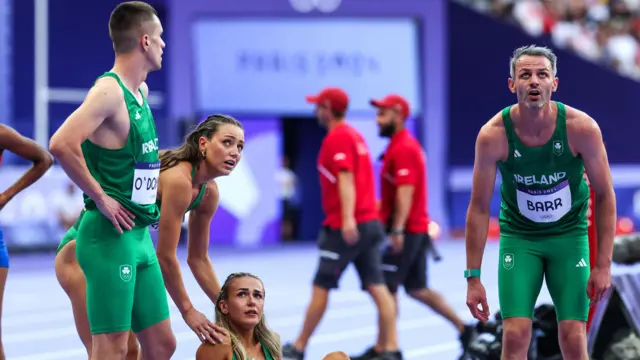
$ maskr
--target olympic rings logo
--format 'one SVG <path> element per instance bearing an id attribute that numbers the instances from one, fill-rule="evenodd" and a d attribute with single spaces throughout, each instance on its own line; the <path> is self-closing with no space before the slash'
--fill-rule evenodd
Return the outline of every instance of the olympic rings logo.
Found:
<path id="1" fill-rule="evenodd" d="M 312 11 L 317 10 L 324 13 L 329 13 L 333 12 L 338 9 L 342 2 L 342 0 L 289 0 L 292 7 L 295 11 L 302 13 L 307 13 Z"/>

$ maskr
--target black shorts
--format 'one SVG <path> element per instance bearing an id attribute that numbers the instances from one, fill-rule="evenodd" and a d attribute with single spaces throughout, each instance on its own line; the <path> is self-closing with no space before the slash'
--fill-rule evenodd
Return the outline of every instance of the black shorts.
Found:
<path id="1" fill-rule="evenodd" d="M 397 293 L 398 288 L 401 284 L 407 292 L 424 289 L 427 288 L 427 254 L 430 244 L 430 240 L 428 234 L 422 233 L 418 234 L 414 233 L 405 233 L 403 248 L 402 252 L 397 254 L 392 251 L 391 247 L 387 247 L 384 251 L 383 258 L 383 268 L 386 283 L 391 293 Z"/>
<path id="2" fill-rule="evenodd" d="M 358 224 L 359 241 L 352 246 L 347 244 L 344 240 L 340 229 L 333 229 L 326 227 L 322 229 L 318 240 L 320 259 L 317 271 L 314 280 L 314 285 L 326 289 L 333 289 L 338 288 L 339 279 L 348 265 L 353 262 L 359 277 L 363 289 L 374 284 L 384 284 L 384 277 L 381 266 L 381 254 L 378 248 L 384 240 L 383 227 L 378 220 Z"/>

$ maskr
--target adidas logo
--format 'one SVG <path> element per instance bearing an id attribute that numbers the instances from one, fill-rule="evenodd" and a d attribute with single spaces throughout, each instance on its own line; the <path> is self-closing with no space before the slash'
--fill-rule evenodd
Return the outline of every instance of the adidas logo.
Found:
<path id="1" fill-rule="evenodd" d="M 514 149 L 514 154 L 512 155 L 516 158 L 521 157 L 521 155 L 517 149 L 515 151 Z"/>
<path id="2" fill-rule="evenodd" d="M 587 264 L 584 259 L 581 259 L 576 266 L 577 267 L 587 267 Z"/>

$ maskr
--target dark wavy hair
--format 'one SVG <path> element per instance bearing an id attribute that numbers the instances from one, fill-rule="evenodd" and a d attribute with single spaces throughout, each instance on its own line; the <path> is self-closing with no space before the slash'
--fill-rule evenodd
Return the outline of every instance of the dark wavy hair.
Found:
<path id="1" fill-rule="evenodd" d="M 161 163 L 161 172 L 175 166 L 182 161 L 188 161 L 194 166 L 199 166 L 204 159 L 199 150 L 199 141 L 200 137 L 205 137 L 210 140 L 217 132 L 222 125 L 231 124 L 243 129 L 242 123 L 231 116 L 219 114 L 215 114 L 209 116 L 203 121 L 193 130 L 186 136 L 184 141 L 178 148 L 159 151 L 159 156 Z"/>

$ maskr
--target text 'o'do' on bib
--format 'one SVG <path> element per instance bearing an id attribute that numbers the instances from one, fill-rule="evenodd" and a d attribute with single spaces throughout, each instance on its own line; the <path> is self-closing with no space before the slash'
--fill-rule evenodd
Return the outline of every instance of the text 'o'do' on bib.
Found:
<path id="1" fill-rule="evenodd" d="M 132 201 L 141 205 L 150 205 L 155 203 L 157 194 L 159 174 L 160 174 L 160 161 L 155 162 L 140 162 L 136 163 L 134 173 L 132 188 L 132 194 L 131 199 Z"/>

